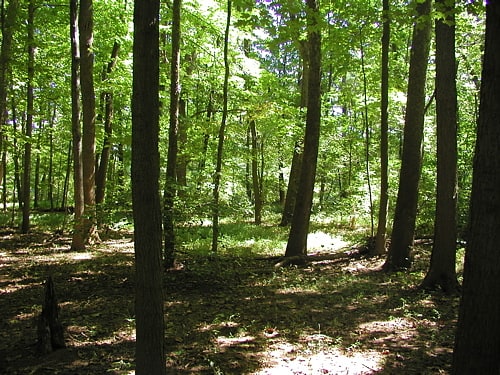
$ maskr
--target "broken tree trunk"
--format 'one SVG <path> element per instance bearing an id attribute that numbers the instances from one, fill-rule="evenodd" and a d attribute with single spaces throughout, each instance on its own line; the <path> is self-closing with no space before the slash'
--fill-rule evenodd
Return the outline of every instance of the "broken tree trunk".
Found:
<path id="1" fill-rule="evenodd" d="M 38 320 L 38 328 L 37 326 L 38 339 L 37 348 L 40 353 L 45 354 L 57 349 L 65 347 L 63 328 L 59 320 L 59 308 L 55 292 L 54 284 L 51 276 L 49 276 L 45 284 L 45 297 L 41 313 Z"/>

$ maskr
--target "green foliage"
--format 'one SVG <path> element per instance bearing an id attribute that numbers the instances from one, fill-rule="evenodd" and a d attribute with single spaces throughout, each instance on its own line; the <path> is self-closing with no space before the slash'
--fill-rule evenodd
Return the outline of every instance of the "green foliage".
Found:
<path id="1" fill-rule="evenodd" d="M 259 140 L 259 172 L 262 177 L 264 215 L 272 215 L 278 212 L 279 189 L 286 189 L 292 155 L 296 142 L 303 138 L 305 111 L 300 106 L 304 46 L 307 29 L 304 2 L 296 0 L 284 2 L 239 0 L 234 2 L 234 13 L 230 33 L 230 67 L 229 113 L 222 176 L 221 214 L 225 217 L 237 217 L 248 221 L 252 217 L 253 201 L 246 188 L 251 182 L 248 167 L 251 156 L 247 135 L 248 121 L 255 121 Z M 365 165 L 365 136 L 364 111 L 367 111 L 370 138 L 368 156 L 375 204 L 378 198 L 381 5 L 378 1 L 340 1 L 320 3 L 323 65 L 321 140 L 314 209 L 314 213 L 346 223 L 354 216 L 358 223 L 365 222 L 369 214 L 367 180 Z M 186 161 L 186 186 L 180 185 L 176 205 L 178 226 L 183 227 L 210 217 L 210 200 L 217 143 L 217 133 L 221 118 L 223 73 L 222 44 L 225 22 L 225 6 L 224 2 L 191 0 L 182 3 L 181 96 L 185 104 L 185 113 L 180 117 L 187 136 L 180 143 L 180 157 Z M 39 207 L 60 206 L 65 198 L 67 206 L 72 206 L 72 177 L 66 189 L 68 150 L 71 137 L 70 64 L 67 5 L 57 1 L 50 4 L 38 2 L 35 16 L 36 38 L 34 127 L 32 140 L 34 159 L 38 159 L 38 176 L 33 165 L 33 183 L 37 181 Z M 95 32 L 94 41 L 97 112 L 97 152 L 102 148 L 104 136 L 101 96 L 103 92 L 112 92 L 114 109 L 111 164 L 108 174 L 105 202 L 102 208 L 102 223 L 111 224 L 130 209 L 130 177 L 131 141 L 132 5 L 128 0 L 95 2 L 94 16 Z M 471 172 L 477 113 L 484 6 L 477 2 L 458 3 L 456 13 L 458 73 L 459 125 L 458 222 L 463 233 L 466 229 Z M 390 56 L 389 167 L 390 210 L 394 205 L 397 189 L 400 151 L 404 118 L 413 8 L 420 1 L 392 1 L 390 16 L 392 30 Z M 8 87 L 8 121 L 2 128 L 6 157 L 5 202 L 15 202 L 18 196 L 15 165 L 22 166 L 21 148 L 27 140 L 23 130 L 26 113 L 26 22 L 18 22 L 14 34 L 10 80 Z M 435 187 L 435 150 L 434 108 L 431 104 L 427 116 L 418 221 L 418 233 L 430 234 L 433 228 Z M 169 87 L 171 7 L 166 3 L 161 6 L 161 86 Z M 161 94 L 161 161 L 166 162 L 169 94 L 166 88 Z M 117 64 L 106 81 L 100 75 L 109 62 L 112 46 L 116 41 L 120 44 Z M 428 75 L 428 98 L 432 94 L 433 68 Z M 365 104 L 361 56 L 367 81 Z M 18 13 L 21 21 L 27 17 L 27 10 L 24 4 Z M 446 16 L 437 8 L 432 17 L 439 18 Z M 285 183 L 279 181 L 281 172 Z"/>

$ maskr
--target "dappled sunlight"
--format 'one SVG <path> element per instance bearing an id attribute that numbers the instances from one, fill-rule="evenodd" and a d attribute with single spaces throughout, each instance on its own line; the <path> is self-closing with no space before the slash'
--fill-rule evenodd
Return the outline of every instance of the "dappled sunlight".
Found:
<path id="1" fill-rule="evenodd" d="M 304 350 L 297 346 L 284 342 L 279 342 L 272 345 L 271 346 L 262 369 L 254 374 L 259 375 L 305 374 L 315 375 L 318 374 L 371 374 L 381 369 L 381 361 L 382 355 L 374 351 L 345 353 L 338 349 L 334 348 L 319 351 L 313 348 Z"/>
<path id="2" fill-rule="evenodd" d="M 93 258 L 93 256 L 91 253 L 87 252 L 85 253 L 78 253 L 74 254 L 71 258 L 74 260 L 89 260 Z"/>
<path id="3" fill-rule="evenodd" d="M 344 248 L 350 245 L 341 238 L 327 233 L 322 231 L 318 231 L 309 234 L 307 238 L 308 253 L 317 252 L 333 252 Z"/>

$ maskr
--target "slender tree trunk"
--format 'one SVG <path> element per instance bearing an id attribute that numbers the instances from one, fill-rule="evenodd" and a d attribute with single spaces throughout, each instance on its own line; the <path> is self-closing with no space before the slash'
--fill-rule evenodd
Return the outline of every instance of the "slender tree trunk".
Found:
<path id="1" fill-rule="evenodd" d="M 48 198 L 50 205 L 50 210 L 54 209 L 53 184 L 53 176 L 54 164 L 53 160 L 54 152 L 54 125 L 55 121 L 56 109 L 55 104 L 53 110 L 49 126 L 49 158 L 48 183 Z"/>
<path id="2" fill-rule="evenodd" d="M 80 48 L 80 63 L 82 106 L 83 129 L 82 134 L 82 155 L 83 177 L 84 209 L 83 221 L 84 223 L 84 236 L 86 244 L 91 244 L 99 240 L 96 225 L 95 172 L 95 135 L 96 131 L 95 124 L 96 119 L 94 83 L 93 76 L 93 62 L 94 58 L 93 47 L 93 0 L 80 0 L 79 26 Z"/>
<path id="3" fill-rule="evenodd" d="M 85 247 L 84 224 L 83 219 L 84 205 L 83 182 L 82 147 L 82 140 L 80 120 L 80 56 L 78 26 L 78 0 L 70 0 L 70 32 L 72 60 L 71 65 L 71 89 L 72 111 L 72 133 L 73 155 L 73 174 L 74 222 L 71 249 L 75 251 L 83 250 Z"/>
<path id="4" fill-rule="evenodd" d="M 26 139 L 24 145 L 24 157 L 23 180 L 23 211 L 21 229 L 21 233 L 28 233 L 30 229 L 31 194 L 31 179 L 32 139 L 31 141 L 33 125 L 34 100 L 33 91 L 34 69 L 34 53 L 35 49 L 34 42 L 34 13 L 35 11 L 34 0 L 30 0 L 28 4 L 28 18 L 27 22 L 28 40 L 28 58 L 27 91 L 27 112 L 25 132 Z"/>
<path id="5" fill-rule="evenodd" d="M 500 128 L 499 124 L 500 112 L 500 32 L 500 2 L 490 0 L 486 5 L 486 32 L 480 95 L 480 104 L 477 136 L 473 172 L 470 218 L 470 236 L 465 254 L 463 292 L 459 313 L 453 360 L 452 373 L 456 375 L 481 374 L 498 374 L 500 370 L 500 246 L 500 155 L 498 151 L 500 146 Z"/>
<path id="6" fill-rule="evenodd" d="M 417 16 L 414 27 L 410 61 L 408 91 L 404 132 L 403 151 L 394 221 L 390 247 L 386 261 L 383 267 L 386 271 L 409 268 L 412 262 L 411 257 L 411 248 L 413 244 L 418 198 L 418 188 L 421 171 L 421 150 L 423 134 L 425 107 L 425 86 L 430 44 L 431 24 L 430 14 L 431 6 L 431 0 L 427 0 L 417 4 Z"/>
<path id="7" fill-rule="evenodd" d="M 69 189 L 69 181 L 71 173 L 71 169 L 72 163 L 71 164 L 72 152 L 72 143 L 71 139 L 68 143 L 67 157 L 66 166 L 65 176 L 64 180 L 62 196 L 60 208 L 64 210 L 65 209 L 67 208 L 67 197 Z"/>
<path id="8" fill-rule="evenodd" d="M 164 340 L 164 316 L 163 307 L 164 299 L 162 285 L 162 256 L 161 205 L 159 193 L 159 153 L 158 149 L 159 121 L 159 0 L 135 0 L 134 7 L 133 79 L 132 114 L 132 201 L 133 205 L 136 277 L 135 311 L 136 315 L 136 365 L 135 374 L 140 375 L 166 375 Z"/>
<path id="9" fill-rule="evenodd" d="M 99 164 L 97 169 L 95 181 L 96 185 L 95 190 L 95 199 L 97 205 L 102 204 L 104 201 L 106 185 L 106 180 L 111 150 L 111 140 L 113 128 L 113 95 L 112 91 L 107 91 L 102 94 L 104 109 L 104 135 L 103 146 L 101 151 Z M 103 83 L 107 81 L 109 76 L 115 67 L 120 47 L 119 43 L 115 41 L 113 47 L 110 60 L 108 63 L 106 68 L 103 73 L 102 79 Z"/>
<path id="10" fill-rule="evenodd" d="M 429 271 L 423 281 L 421 287 L 433 289 L 439 286 L 445 293 L 452 294 L 457 293 L 459 289 L 456 272 L 456 251 L 457 229 L 456 223 L 457 205 L 457 102 L 456 75 L 455 40 L 455 4 L 446 0 L 436 0 L 436 8 L 446 16 L 445 20 L 436 20 L 435 30 L 436 46 L 436 105 L 437 127 L 437 191 L 435 220 L 434 241 Z"/>
<path id="11" fill-rule="evenodd" d="M 212 216 L 213 218 L 212 245 L 211 249 L 213 253 L 216 253 L 218 249 L 219 227 L 219 201 L 222 166 L 224 140 L 228 111 L 228 95 L 230 70 L 229 61 L 229 54 L 228 50 L 229 46 L 229 36 L 231 19 L 232 1 L 228 0 L 227 3 L 227 17 L 224 41 L 224 61 L 225 71 L 223 89 L 223 108 L 221 124 L 219 129 L 217 154 L 216 167 L 214 179 Z"/>
<path id="12" fill-rule="evenodd" d="M 378 216 L 378 222 L 374 248 L 371 251 L 371 255 L 380 255 L 386 252 L 386 241 L 387 215 L 389 198 L 388 171 L 388 115 L 389 93 L 389 58 L 390 36 L 390 9 L 389 0 L 383 0 L 383 7 L 382 16 L 383 20 L 382 43 L 381 70 L 381 119 L 380 142 L 380 192 Z"/>
<path id="13" fill-rule="evenodd" d="M 307 238 L 311 211 L 319 145 L 321 110 L 321 38 L 318 25 L 319 11 L 316 0 L 306 0 L 308 18 L 307 22 L 308 30 L 309 60 L 308 95 L 304 149 L 299 186 L 297 194 L 300 198 L 296 203 L 285 255 L 286 257 L 307 255 Z"/>
<path id="14" fill-rule="evenodd" d="M 179 119 L 180 87 L 179 77 L 180 63 L 181 16 L 181 0 L 174 0 L 172 10 L 172 54 L 170 76 L 170 117 L 167 162 L 166 180 L 164 192 L 163 213 L 164 239 L 164 264 L 167 269 L 174 266 L 175 256 L 175 242 L 174 205 L 176 193 L 176 173 L 178 149 L 178 139 Z"/>
<path id="15" fill-rule="evenodd" d="M 1 24 L 2 40 L 0 52 L 0 152 L 4 152 L 4 137 L 5 139 L 3 128 L 7 121 L 7 87 L 9 86 L 8 81 L 8 72 L 10 71 L 11 57 L 12 37 L 14 29 L 16 25 L 16 20 L 19 7 L 19 0 L 9 0 L 5 18 Z M 0 165 L 0 182 L 2 181 L 6 165 L 3 161 Z"/>
<path id="16" fill-rule="evenodd" d="M 255 120 L 250 121 L 251 138 L 252 162 L 251 160 L 252 179 L 252 183 L 254 203 L 254 221 L 256 225 L 260 225 L 262 221 L 262 205 L 261 176 L 259 175 L 258 164 L 258 144 L 256 127 Z"/>

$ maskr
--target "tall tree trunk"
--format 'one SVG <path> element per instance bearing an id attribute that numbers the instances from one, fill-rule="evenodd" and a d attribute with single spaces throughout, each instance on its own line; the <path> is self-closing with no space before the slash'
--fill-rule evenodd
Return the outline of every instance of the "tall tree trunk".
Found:
<path id="1" fill-rule="evenodd" d="M 386 261 L 383 267 L 386 271 L 409 268 L 412 262 L 411 257 L 411 248 L 413 244 L 418 198 L 418 188 L 421 171 L 421 151 L 423 135 L 425 107 L 425 89 L 428 60 L 430 46 L 431 24 L 430 12 L 431 8 L 431 0 L 426 0 L 416 5 L 417 13 L 414 27 L 410 61 L 408 91 L 404 130 L 403 151 L 394 221 L 390 247 Z"/>
<path id="2" fill-rule="evenodd" d="M 8 74 L 10 70 L 11 57 L 12 37 L 14 29 L 16 25 L 16 20 L 19 7 L 19 0 L 10 0 L 8 4 L 4 21 L 1 25 L 2 39 L 0 54 L 0 152 L 4 152 L 4 137 L 5 139 L 3 128 L 7 121 L 7 100 Z M 6 165 L 3 161 L 0 165 L 0 182 L 2 181 Z"/>
<path id="3" fill-rule="evenodd" d="M 321 37 L 318 24 L 319 14 L 319 9 L 316 0 L 306 0 L 308 11 L 307 25 L 308 33 L 309 57 L 308 95 L 304 149 L 299 185 L 297 194 L 300 198 L 296 203 L 286 250 L 285 256 L 289 257 L 294 256 L 301 256 L 307 254 L 307 238 L 311 211 L 319 145 L 321 110 Z"/>
<path id="4" fill-rule="evenodd" d="M 82 155 L 83 177 L 84 209 L 83 221 L 84 223 L 84 239 L 87 244 L 91 244 L 99 240 L 96 225 L 95 172 L 95 136 L 96 132 L 95 123 L 96 119 L 95 98 L 93 74 L 93 62 L 94 58 L 93 47 L 93 0 L 80 0 L 79 26 L 80 48 L 80 63 L 82 106 L 83 129 L 82 134 Z"/>
<path id="5" fill-rule="evenodd" d="M 162 256 L 161 205 L 159 191 L 159 153 L 158 149 L 159 121 L 159 0 L 135 0 L 134 7 L 133 79 L 132 114 L 132 201 L 133 205 L 136 277 L 135 309 L 136 317 L 136 365 L 135 374 L 140 375 L 166 375 L 164 340 L 164 323 L 161 254 Z"/>
<path id="6" fill-rule="evenodd" d="M 258 168 L 258 143 L 256 127 L 255 120 L 252 119 L 249 124 L 251 133 L 251 151 L 252 157 L 251 161 L 252 179 L 252 184 L 254 204 L 254 221 L 256 225 L 260 225 L 262 221 L 262 201 L 261 178 Z"/>
<path id="7" fill-rule="evenodd" d="M 437 127 L 437 194 L 435 220 L 434 241 L 429 270 L 422 283 L 421 287 L 433 289 L 439 286 L 445 293 L 452 294 L 458 292 L 459 286 L 456 273 L 456 251 L 457 229 L 456 223 L 457 205 L 457 102 L 456 75 L 455 40 L 455 4 L 446 0 L 436 0 L 436 8 L 444 14 L 446 18 L 436 20 L 435 30 L 436 46 L 436 105 Z"/>
<path id="8" fill-rule="evenodd" d="M 221 124 L 219 129 L 216 168 L 214 177 L 213 198 L 213 208 L 212 217 L 213 221 L 212 234 L 212 245 L 211 249 L 213 253 L 216 253 L 218 249 L 219 227 L 219 201 L 222 165 L 224 140 L 228 111 L 228 100 L 229 78 L 230 72 L 228 46 L 229 48 L 229 36 L 231 20 L 232 0 L 227 0 L 227 17 L 224 41 L 224 61 L 225 71 L 223 89 L 223 108 Z"/>
<path id="9" fill-rule="evenodd" d="M 69 189 L 69 181 L 71 173 L 71 168 L 72 162 L 71 164 L 72 152 L 72 143 L 71 139 L 68 143 L 67 157 L 66 164 L 65 176 L 64 180 L 62 196 L 60 208 L 64 210 L 65 209 L 67 208 L 67 197 Z"/>
<path id="10" fill-rule="evenodd" d="M 500 128 L 499 124 L 500 112 L 500 41 L 500 1 L 487 1 L 486 6 L 486 32 L 480 95 L 480 107 L 473 173 L 470 218 L 470 236 L 465 254 L 463 292 L 459 313 L 453 361 L 452 373 L 456 375 L 477 374 L 498 374 L 500 367 L 500 249 L 499 245 L 500 241 Z"/>
<path id="11" fill-rule="evenodd" d="M 56 112 L 56 106 L 54 105 L 51 118 L 49 124 L 49 158 L 48 183 L 48 198 L 50 205 L 50 210 L 54 209 L 54 204 L 53 183 L 54 157 L 54 127 Z"/>
<path id="12" fill-rule="evenodd" d="M 75 251 L 83 250 L 85 247 L 85 241 L 83 215 L 84 209 L 83 178 L 82 151 L 82 138 L 80 120 L 80 55 L 78 25 L 78 0 L 70 0 L 70 28 L 71 50 L 72 59 L 71 66 L 71 90 L 72 112 L 72 133 L 73 155 L 73 174 L 74 222 L 71 249 Z"/>
<path id="13" fill-rule="evenodd" d="M 176 174 L 178 147 L 179 109 L 180 95 L 180 84 L 179 80 L 180 60 L 181 19 L 181 0 L 174 0 L 172 11 L 172 52 L 170 76 L 170 117 L 167 162 L 166 179 L 164 192 L 163 213 L 164 239 L 164 264 L 167 269 L 174 266 L 175 256 L 175 245 L 174 204 L 176 192 Z"/>
<path id="14" fill-rule="evenodd" d="M 387 216 L 389 197 L 388 172 L 388 116 L 389 94 L 389 58 L 390 36 L 390 7 L 389 0 L 382 0 L 383 5 L 382 16 L 383 27 L 382 36 L 381 77 L 381 108 L 380 151 L 380 192 L 377 230 L 375 240 L 375 245 L 370 251 L 372 256 L 384 254 L 386 250 L 386 240 Z"/>
<path id="15" fill-rule="evenodd" d="M 32 139 L 31 141 L 33 125 L 34 99 L 33 91 L 34 69 L 34 54 L 35 50 L 34 39 L 34 13 L 35 11 L 34 0 L 30 0 L 28 4 L 27 36 L 28 42 L 27 93 L 27 112 L 25 132 L 26 139 L 24 145 L 24 157 L 23 180 L 23 211 L 21 229 L 21 233 L 28 233 L 30 229 L 31 192 L 31 179 Z"/>
<path id="16" fill-rule="evenodd" d="M 102 96 L 104 108 L 104 135 L 103 146 L 101 151 L 99 164 L 97 169 L 95 181 L 95 196 L 96 204 L 98 205 L 103 203 L 105 195 L 106 179 L 111 151 L 111 140 L 113 128 L 113 94 L 111 90 L 103 92 Z M 107 82 L 108 78 L 115 66 L 120 47 L 119 43 L 115 41 L 113 46 L 110 60 L 103 72 L 102 81 Z"/>

